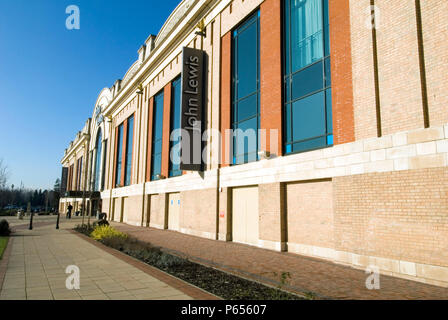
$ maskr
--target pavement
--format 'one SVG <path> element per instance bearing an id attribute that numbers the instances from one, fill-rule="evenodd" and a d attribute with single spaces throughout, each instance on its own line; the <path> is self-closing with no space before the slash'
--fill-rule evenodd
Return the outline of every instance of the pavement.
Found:
<path id="1" fill-rule="evenodd" d="M 329 261 L 285 252 L 277 252 L 237 243 L 211 240 L 180 233 L 174 231 L 132 226 L 113 222 L 112 226 L 141 240 L 163 248 L 170 252 L 200 263 L 240 276 L 258 281 L 272 286 L 280 286 L 284 289 L 300 294 L 311 295 L 318 299 L 397 300 L 405 300 L 448 299 L 448 288 L 430 285 L 418 282 L 390 276 L 380 275 L 380 290 L 370 290 L 366 288 L 366 282 L 368 275 L 365 271 L 333 263 Z M 290 275 L 282 285 L 281 273 Z"/>
<path id="2" fill-rule="evenodd" d="M 28 230 L 29 220 L 18 220 L 13 217 L 9 219 L 15 232 L 11 238 L 0 264 L 0 300 L 13 299 L 71 299 L 112 299 L 116 300 L 131 299 L 161 299 L 165 300 L 196 299 L 217 299 L 217 297 L 130 257 L 71 230 L 82 221 L 79 217 L 68 220 L 61 218 L 60 230 L 55 229 L 56 217 L 40 216 L 35 218 L 33 230 Z M 320 299 L 378 299 L 382 300 L 403 299 L 421 300 L 430 299 L 448 299 L 448 288 L 440 287 L 380 274 L 380 290 L 368 290 L 365 285 L 367 274 L 363 271 L 324 260 L 283 252 L 276 252 L 242 244 L 205 239 L 173 231 L 133 226 L 112 222 L 114 227 L 134 237 L 160 247 L 169 252 L 217 269 L 273 286 L 280 286 L 286 290 Z M 66 286 L 66 281 L 70 274 L 66 273 L 66 267 L 76 265 L 80 271 L 80 290 L 69 290 Z M 282 273 L 291 275 L 282 284 L 280 278 Z"/>
<path id="3" fill-rule="evenodd" d="M 80 222 L 79 218 L 69 220 L 61 219 L 60 230 L 55 229 L 55 217 L 36 217 L 33 230 L 27 228 L 29 221 L 16 219 L 12 224 L 15 231 L 11 238 L 4 256 L 0 263 L 0 300 L 114 300 L 189 300 L 195 298 L 213 298 L 202 291 L 179 280 L 110 248 L 104 246 L 84 236 L 74 233 L 71 229 Z M 68 289 L 66 285 L 68 277 L 74 276 L 73 270 L 66 270 L 70 265 L 79 268 L 79 289 Z"/>

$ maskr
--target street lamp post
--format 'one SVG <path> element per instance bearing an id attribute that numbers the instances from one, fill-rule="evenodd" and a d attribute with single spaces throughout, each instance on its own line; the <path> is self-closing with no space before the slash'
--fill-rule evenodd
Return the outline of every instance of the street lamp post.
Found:
<path id="1" fill-rule="evenodd" d="M 59 225 L 60 215 L 59 210 L 57 216 L 56 229 L 59 229 Z"/>
<path id="2" fill-rule="evenodd" d="M 35 213 L 31 212 L 30 221 L 29 230 L 32 230 L 33 228 L 33 218 L 34 214 Z"/>

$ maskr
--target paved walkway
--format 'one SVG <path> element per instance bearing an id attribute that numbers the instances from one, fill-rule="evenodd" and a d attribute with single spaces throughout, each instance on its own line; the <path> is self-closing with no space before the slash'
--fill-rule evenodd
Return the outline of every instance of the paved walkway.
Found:
<path id="1" fill-rule="evenodd" d="M 146 272 L 145 268 L 152 268 L 130 258 L 123 258 L 119 255 L 126 256 L 118 252 L 110 254 L 110 248 L 101 249 L 102 245 L 93 243 L 74 233 L 69 231 L 75 225 L 74 221 L 67 222 L 63 221 L 60 230 L 56 230 L 54 224 L 35 228 L 31 231 L 26 229 L 19 229 L 10 239 L 7 252 L 4 259 L 0 260 L 0 264 L 7 264 L 2 286 L 2 278 L 0 274 L 0 300 L 13 299 L 26 299 L 30 300 L 43 299 L 67 299 L 71 300 L 78 299 L 129 299 L 133 300 L 138 299 L 191 299 L 193 298 L 182 291 L 167 283 L 175 283 L 180 281 L 154 270 Z M 65 273 L 68 265 L 76 265 L 80 271 L 80 290 L 67 290 L 66 285 L 66 280 L 69 275 Z M 190 292 L 200 291 L 196 288 L 189 287 Z M 183 281 L 181 286 L 177 283 L 178 288 L 187 286 Z M 152 276 L 151 272 L 155 274 L 160 273 L 156 276 Z M 168 280 L 161 282 L 160 278 Z"/>
<path id="2" fill-rule="evenodd" d="M 368 290 L 365 285 L 367 275 L 364 271 L 336 264 L 323 260 L 287 253 L 276 252 L 235 243 L 218 241 L 200 238 L 172 231 L 131 226 L 117 223 L 112 223 L 115 227 L 141 240 L 146 241 L 193 260 L 242 276 L 270 284 L 279 285 L 279 275 L 283 272 L 290 272 L 291 278 L 285 288 L 302 294 L 309 292 L 316 294 L 318 298 L 345 299 L 448 299 L 448 289 L 384 275 L 380 277 L 380 290 Z"/>

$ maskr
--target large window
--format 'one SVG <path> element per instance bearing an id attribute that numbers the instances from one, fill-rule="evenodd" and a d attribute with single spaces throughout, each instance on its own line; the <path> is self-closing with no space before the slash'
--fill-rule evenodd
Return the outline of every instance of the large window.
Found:
<path id="1" fill-rule="evenodd" d="M 95 150 L 95 163 L 94 184 L 94 189 L 95 191 L 99 191 L 100 173 L 101 167 L 102 137 L 102 133 L 100 128 L 97 135 Z"/>
<path id="2" fill-rule="evenodd" d="M 284 62 L 285 132 L 285 153 L 293 153 L 320 148 L 333 144 L 330 59 L 328 0 L 284 0 L 284 31 L 285 57 Z"/>
<path id="3" fill-rule="evenodd" d="M 102 170 L 101 177 L 101 190 L 104 190 L 105 180 L 105 175 L 106 161 L 107 157 L 105 156 L 103 158 Z M 108 155 L 107 154 L 108 150 L 107 151 L 108 139 L 105 139 L 104 144 L 104 151 L 103 149 L 104 155 Z"/>
<path id="4" fill-rule="evenodd" d="M 126 145 L 126 149 L 125 170 L 125 182 L 124 180 L 125 186 L 126 186 L 130 185 L 131 181 L 132 163 L 133 143 L 134 121 L 134 117 L 132 114 L 127 120 L 127 126 Z"/>
<path id="5" fill-rule="evenodd" d="M 121 185 L 121 175 L 122 159 L 122 155 L 123 135 L 123 124 L 121 124 L 120 126 L 119 124 L 116 140 L 117 138 L 117 147 L 116 162 L 115 183 L 116 187 Z"/>
<path id="6" fill-rule="evenodd" d="M 74 168 L 74 164 L 72 164 L 69 168 L 69 172 L 68 176 L 69 174 L 68 190 L 71 191 L 73 190 L 73 182 Z"/>
<path id="7" fill-rule="evenodd" d="M 259 16 L 259 11 L 257 11 L 238 27 L 233 32 L 232 46 L 233 48 L 233 66 L 232 70 L 233 74 L 232 99 L 232 129 L 234 130 L 233 145 L 233 164 L 238 164 L 245 163 L 257 160 L 258 144 L 258 129 L 260 125 L 260 64 L 259 59 L 260 55 Z"/>
<path id="8" fill-rule="evenodd" d="M 83 157 L 80 157 L 77 161 L 77 175 L 76 190 L 81 190 L 81 183 L 82 171 L 83 161 Z"/>
<path id="9" fill-rule="evenodd" d="M 152 144 L 151 167 L 151 180 L 157 180 L 157 175 L 161 174 L 162 141 L 163 129 L 163 113 L 164 99 L 163 90 L 154 97 L 153 108 L 153 121 Z"/>
<path id="10" fill-rule="evenodd" d="M 171 118 L 171 133 L 175 130 L 180 129 L 181 125 L 181 77 L 175 79 L 172 83 Z M 182 175 L 182 170 L 180 170 L 180 135 L 179 133 L 174 141 L 170 141 L 170 159 L 169 176 L 171 177 L 178 176 Z"/>

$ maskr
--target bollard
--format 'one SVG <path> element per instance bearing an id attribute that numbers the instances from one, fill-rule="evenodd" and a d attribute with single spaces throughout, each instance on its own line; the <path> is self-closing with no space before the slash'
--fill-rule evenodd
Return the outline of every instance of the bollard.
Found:
<path id="1" fill-rule="evenodd" d="M 29 230 L 32 230 L 33 228 L 33 217 L 34 213 L 31 213 L 30 221 Z"/>
<path id="2" fill-rule="evenodd" d="M 58 212 L 57 218 L 56 229 L 59 229 L 59 225 L 60 213 Z"/>

